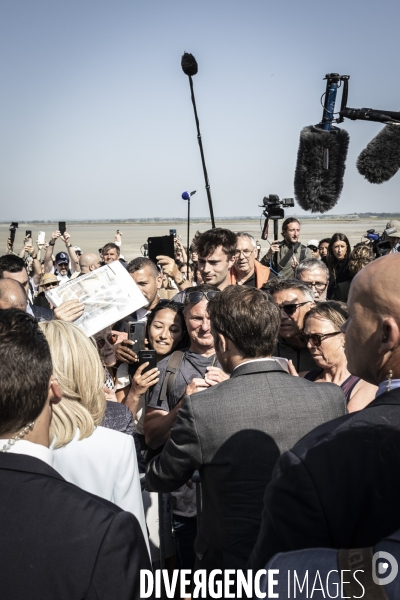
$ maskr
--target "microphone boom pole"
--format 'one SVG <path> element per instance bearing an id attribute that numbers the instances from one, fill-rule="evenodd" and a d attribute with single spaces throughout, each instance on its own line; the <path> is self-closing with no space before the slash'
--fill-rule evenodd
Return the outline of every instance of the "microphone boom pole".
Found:
<path id="1" fill-rule="evenodd" d="M 196 74 L 198 70 L 197 63 L 193 55 L 185 52 L 182 58 L 181 65 L 184 72 L 189 78 L 191 94 L 191 98 L 193 106 L 197 131 L 197 136 L 201 157 L 207 195 L 211 220 L 212 228 L 215 228 L 215 224 L 211 194 L 209 181 L 206 167 L 201 135 L 199 121 L 194 93 L 192 75 Z"/>

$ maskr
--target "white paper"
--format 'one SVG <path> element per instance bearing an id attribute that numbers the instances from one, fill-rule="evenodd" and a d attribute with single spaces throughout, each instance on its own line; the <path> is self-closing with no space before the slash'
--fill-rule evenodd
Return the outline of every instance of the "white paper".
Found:
<path id="1" fill-rule="evenodd" d="M 106 327 L 111 325 L 147 304 L 147 301 L 133 279 L 119 261 L 115 261 L 96 270 L 68 281 L 44 293 L 48 299 L 56 308 L 66 301 L 76 299 L 84 304 L 84 314 L 73 323 L 79 327 L 90 337 Z"/>

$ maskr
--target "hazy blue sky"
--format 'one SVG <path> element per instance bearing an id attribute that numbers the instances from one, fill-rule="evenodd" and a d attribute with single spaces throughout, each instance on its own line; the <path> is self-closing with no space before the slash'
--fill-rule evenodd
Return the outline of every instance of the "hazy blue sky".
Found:
<path id="1" fill-rule="evenodd" d="M 398 0 L 321 2 L 316 0 L 184 0 L 2 0 L 0 11 L 0 176 L 1 220 L 162 217 L 185 216 L 186 205 L 180 196 L 183 189 L 198 190 L 192 202 L 192 215 L 207 216 L 208 210 L 188 80 L 179 65 L 184 51 L 193 53 L 200 67 L 194 85 L 216 218 L 220 216 L 258 215 L 263 195 L 293 196 L 293 181 L 300 128 L 321 121 L 320 98 L 325 88 L 324 75 L 330 71 L 350 75 L 349 106 L 398 110 L 400 105 L 399 46 L 400 4 Z M 342 125 L 351 135 L 343 193 L 334 213 L 399 210 L 400 171 L 389 183 L 378 186 L 369 184 L 356 172 L 356 157 L 383 125 L 346 121 Z"/>

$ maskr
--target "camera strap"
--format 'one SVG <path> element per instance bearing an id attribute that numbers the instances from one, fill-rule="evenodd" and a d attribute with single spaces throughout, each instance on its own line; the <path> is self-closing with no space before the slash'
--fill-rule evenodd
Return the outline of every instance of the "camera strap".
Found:
<path id="1" fill-rule="evenodd" d="M 285 255 L 282 260 L 278 265 L 278 270 L 280 271 L 287 265 L 289 261 L 297 251 L 301 244 L 302 243 L 298 242 L 293 246 L 292 246 Z"/>
<path id="2" fill-rule="evenodd" d="M 388 600 L 388 597 L 383 586 L 375 583 L 372 576 L 373 562 L 373 551 L 371 547 L 357 549 L 343 549 L 339 550 L 337 559 L 339 571 L 350 571 L 351 575 L 346 574 L 349 581 L 343 581 L 343 597 L 353 598 L 360 597 L 361 586 L 363 586 L 365 591 L 362 596 L 370 600 Z"/>

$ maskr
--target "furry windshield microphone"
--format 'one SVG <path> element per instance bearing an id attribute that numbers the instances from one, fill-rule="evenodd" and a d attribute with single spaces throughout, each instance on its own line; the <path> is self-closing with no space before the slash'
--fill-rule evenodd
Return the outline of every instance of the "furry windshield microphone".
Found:
<path id="1" fill-rule="evenodd" d="M 189 76 L 193 76 L 197 74 L 198 70 L 198 67 L 197 62 L 195 58 L 192 54 L 188 53 L 187 54 L 186 51 L 182 57 L 181 63 L 182 69 L 185 74 Z"/>
<path id="2" fill-rule="evenodd" d="M 359 156 L 356 165 L 359 172 L 362 175 L 371 183 L 379 184 L 388 181 L 396 174 L 400 167 L 400 125 L 388 124 L 373 138 Z"/>
<path id="3" fill-rule="evenodd" d="M 332 126 L 334 119 L 337 90 L 341 82 L 345 82 L 343 96 L 345 102 L 347 98 L 347 83 L 350 76 L 341 76 L 335 72 L 325 76 L 327 81 L 322 121 L 319 125 L 306 127 L 301 130 L 294 184 L 295 196 L 300 207 L 307 211 L 324 213 L 333 208 L 339 199 L 343 184 L 345 165 L 349 141 L 349 136 L 346 131 Z"/>
<path id="4" fill-rule="evenodd" d="M 193 55 L 185 52 L 182 57 L 181 64 L 183 72 L 189 77 L 189 80 L 191 92 L 191 96 L 194 112 L 197 131 L 197 137 L 200 150 L 202 164 L 209 207 L 212 228 L 215 228 L 215 224 L 211 194 L 207 171 L 205 161 L 199 122 L 195 100 L 192 76 L 198 73 L 198 67 L 197 62 Z"/>
<path id="5" fill-rule="evenodd" d="M 349 136 L 347 131 L 334 127 L 328 131 L 315 126 L 308 126 L 301 130 L 294 184 L 295 196 L 300 207 L 307 211 L 325 213 L 336 205 L 342 191 L 346 157 L 349 143 Z M 329 156 L 329 162 L 326 161 Z"/>

